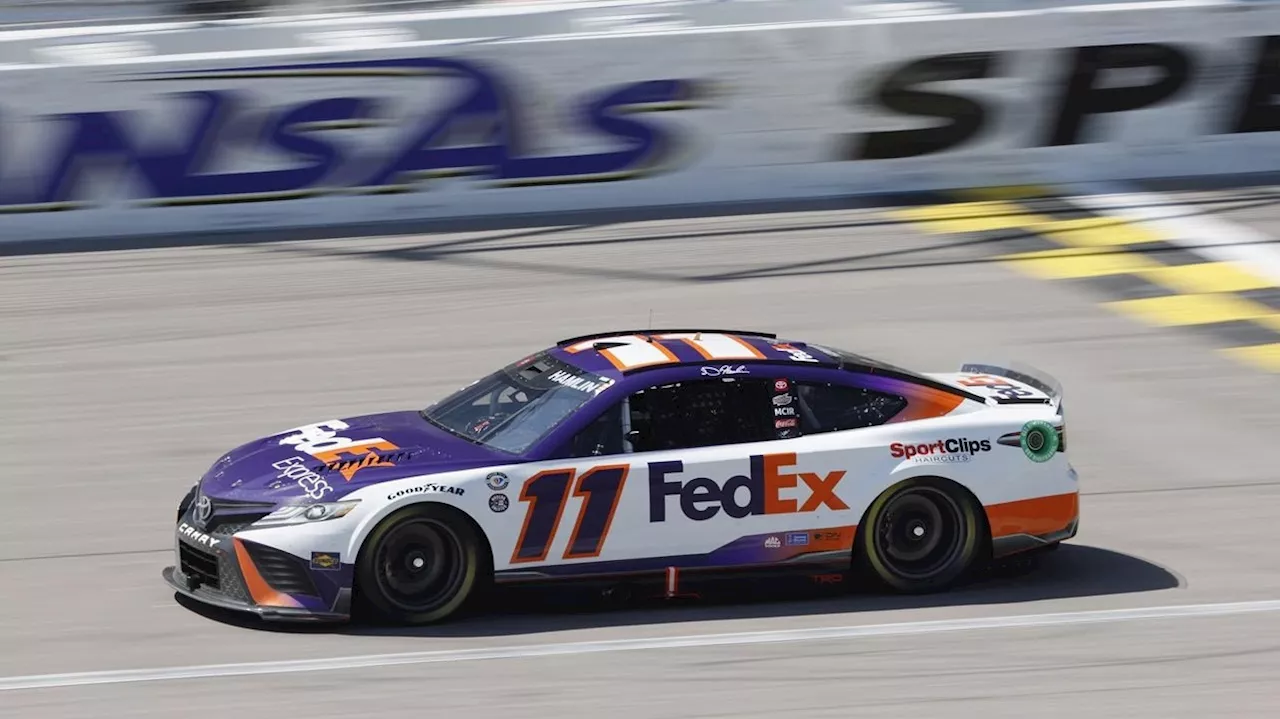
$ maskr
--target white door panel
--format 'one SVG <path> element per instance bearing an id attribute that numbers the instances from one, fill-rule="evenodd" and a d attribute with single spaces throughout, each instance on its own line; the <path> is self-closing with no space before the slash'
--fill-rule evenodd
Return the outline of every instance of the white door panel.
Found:
<path id="1" fill-rule="evenodd" d="M 878 477 L 856 469 L 884 448 L 807 450 L 804 438 L 729 446 L 637 453 L 585 461 L 532 464 L 512 478 L 512 503 L 502 530 L 495 532 L 495 568 L 500 570 L 575 563 L 705 555 L 758 535 L 779 535 L 778 542 L 787 547 L 785 533 L 851 528 L 865 508 L 883 486 L 890 468 L 885 460 L 879 461 Z M 773 560 L 777 546 L 762 536 L 757 552 L 748 547 L 736 546 L 725 561 L 748 563 Z M 827 547 L 819 543 L 792 538 L 794 548 Z"/>

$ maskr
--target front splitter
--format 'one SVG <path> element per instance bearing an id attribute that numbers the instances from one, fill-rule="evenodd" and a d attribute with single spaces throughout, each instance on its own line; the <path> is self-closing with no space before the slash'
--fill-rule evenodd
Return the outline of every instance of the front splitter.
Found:
<path id="1" fill-rule="evenodd" d="M 272 621 L 337 623 L 349 621 L 350 617 L 346 614 L 316 612 L 311 610 L 286 607 L 268 607 L 241 602 L 226 598 L 211 596 L 207 593 L 201 593 L 188 586 L 183 575 L 173 565 L 162 569 L 162 576 L 168 585 L 181 595 L 204 605 L 226 610 L 256 615 L 266 620 Z"/>

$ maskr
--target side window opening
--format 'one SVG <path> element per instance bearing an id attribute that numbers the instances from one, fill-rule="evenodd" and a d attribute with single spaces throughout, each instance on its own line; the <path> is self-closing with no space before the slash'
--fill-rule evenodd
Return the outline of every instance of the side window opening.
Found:
<path id="1" fill-rule="evenodd" d="M 624 453 L 624 441 L 625 429 L 623 421 L 623 403 L 616 403 L 574 436 L 567 449 L 567 456 L 575 458 L 619 454 Z"/>
<path id="2" fill-rule="evenodd" d="M 629 398 L 631 442 L 635 452 L 667 450 L 762 441 L 774 439 L 774 428 L 768 410 L 772 387 L 768 380 L 736 379 L 703 380 L 653 387 L 634 394 Z"/>
<path id="3" fill-rule="evenodd" d="M 825 383 L 799 382 L 797 386 L 802 431 L 804 435 L 861 428 L 880 425 L 890 420 L 907 406 L 907 400 L 902 397 L 861 388 Z"/>

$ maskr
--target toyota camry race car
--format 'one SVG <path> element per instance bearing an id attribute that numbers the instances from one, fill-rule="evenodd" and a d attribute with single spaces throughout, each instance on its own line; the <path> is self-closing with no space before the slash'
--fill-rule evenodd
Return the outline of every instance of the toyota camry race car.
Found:
<path id="1" fill-rule="evenodd" d="M 176 564 L 162 575 L 179 593 L 205 603 L 275 618 L 343 620 L 358 612 L 394 622 L 427 623 L 451 617 L 492 584 L 580 581 L 655 586 L 660 594 L 679 596 L 685 583 L 719 573 L 784 572 L 826 577 L 866 575 L 902 593 L 942 590 L 990 559 L 1054 546 L 1077 533 L 1078 477 L 1067 459 L 1061 387 L 1047 374 L 1010 365 L 965 364 L 958 373 L 916 373 L 831 347 L 777 339 L 768 333 L 719 330 L 641 330 L 569 338 L 485 376 L 425 409 L 321 421 L 251 442 L 220 457 L 180 502 L 176 522 Z"/>

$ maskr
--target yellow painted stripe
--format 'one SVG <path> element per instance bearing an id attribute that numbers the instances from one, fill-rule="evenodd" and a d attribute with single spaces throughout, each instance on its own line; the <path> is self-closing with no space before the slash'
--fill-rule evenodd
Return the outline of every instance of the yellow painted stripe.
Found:
<path id="1" fill-rule="evenodd" d="M 1275 311 L 1263 305 L 1230 295 L 1200 294 L 1196 295 L 1182 295 L 1110 302 L 1103 305 L 1155 325 L 1166 326 L 1190 325 L 1255 319 L 1274 314 Z"/>
<path id="2" fill-rule="evenodd" d="M 1062 249 L 1006 255 L 999 258 L 1015 269 L 1043 279 L 1058 279 L 1079 278 L 1128 273 L 1138 273 L 1142 271 L 1159 269 L 1160 265 L 1137 254 L 1129 253 L 1102 253 L 1086 248 L 1066 248 Z"/>
<path id="3" fill-rule="evenodd" d="M 1008 186 L 999 186 L 961 189 L 955 192 L 957 196 L 979 200 L 1015 200 L 1049 196 L 1053 194 L 1048 187 L 1037 185 L 1010 185 Z"/>
<path id="4" fill-rule="evenodd" d="M 892 214 L 902 220 L 918 223 L 926 230 L 939 233 L 963 233 L 1027 227 L 1038 221 L 1046 221 L 1013 203 L 995 201 L 962 203 L 907 208 L 896 211 Z"/>
<path id="5" fill-rule="evenodd" d="M 1111 247 L 1160 241 L 1161 237 L 1144 228 L 1113 217 L 1089 217 L 1077 219 L 1049 221 L 1037 224 L 1028 228 L 1067 246 L 1086 247 Z"/>
<path id="6" fill-rule="evenodd" d="M 1273 313 L 1267 316 L 1255 319 L 1255 322 L 1278 332 L 1280 332 L 1280 312 L 1273 310 Z"/>
<path id="7" fill-rule="evenodd" d="M 1219 350 L 1224 354 L 1236 360 L 1267 372 L 1280 373 L 1280 342 L 1272 344 L 1230 348 Z"/>
<path id="8" fill-rule="evenodd" d="M 1190 294 L 1222 292 L 1236 292 L 1275 286 L 1271 282 L 1248 271 L 1247 265 L 1230 262 L 1207 262 L 1200 264 L 1164 267 L 1137 272 L 1144 278 L 1178 291 Z"/>
<path id="9" fill-rule="evenodd" d="M 950 193 L 959 202 L 898 210 L 891 215 L 928 232 L 943 234 L 1006 230 L 1021 230 L 1062 246 L 1058 249 L 1002 255 L 995 258 L 1007 267 L 1042 280 L 1055 280 L 1127 275 L 1168 288 L 1174 296 L 1107 302 L 1102 305 L 1145 323 L 1167 327 L 1247 321 L 1280 332 L 1280 311 L 1232 293 L 1277 286 L 1253 274 L 1246 263 L 1207 261 L 1189 265 L 1164 265 L 1158 256 L 1123 251 L 1129 245 L 1160 242 L 1166 239 L 1148 226 L 1108 215 L 1062 220 L 1043 215 L 1018 200 L 1055 195 L 1042 185 L 971 188 Z M 1280 342 L 1269 344 L 1218 349 L 1223 356 L 1268 373 L 1280 373 Z"/>

